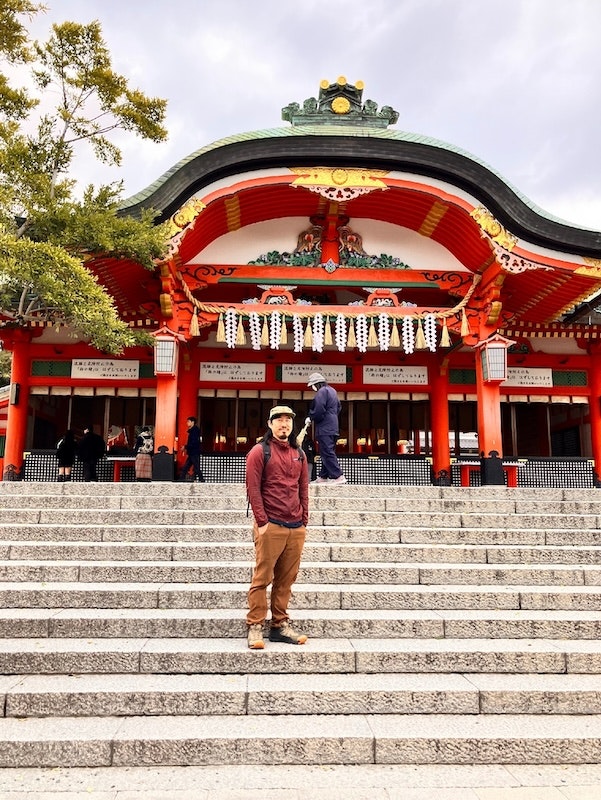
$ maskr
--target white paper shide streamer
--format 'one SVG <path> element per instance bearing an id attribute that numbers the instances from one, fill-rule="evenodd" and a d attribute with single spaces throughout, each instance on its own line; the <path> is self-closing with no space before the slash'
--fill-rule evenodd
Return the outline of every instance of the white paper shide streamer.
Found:
<path id="1" fill-rule="evenodd" d="M 253 350 L 261 350 L 261 322 L 259 314 L 253 311 L 249 315 L 249 329 L 251 344 Z"/>
<path id="2" fill-rule="evenodd" d="M 381 351 L 385 351 L 389 350 L 391 334 L 389 323 L 389 315 L 385 313 L 381 313 L 378 317 L 378 336 L 379 346 Z"/>
<path id="3" fill-rule="evenodd" d="M 313 326 L 313 335 L 312 350 L 318 352 L 322 352 L 324 344 L 324 319 L 322 313 L 318 313 L 314 315 Z"/>
<path id="4" fill-rule="evenodd" d="M 366 315 L 362 314 L 359 314 L 356 319 L 356 341 L 358 350 L 363 353 L 367 351 L 368 335 L 368 321 Z"/>
<path id="5" fill-rule="evenodd" d="M 302 319 L 298 314 L 294 314 L 292 322 L 293 326 L 294 344 L 294 352 L 303 352 L 304 335 Z"/>
<path id="6" fill-rule="evenodd" d="M 436 320 L 433 314 L 426 314 L 424 318 L 423 327 L 426 344 L 430 351 L 435 352 L 436 350 L 437 337 L 436 330 Z"/>
<path id="7" fill-rule="evenodd" d="M 344 352 L 346 348 L 347 333 L 346 322 L 344 315 L 340 313 L 336 316 L 335 327 L 335 343 L 337 348 L 340 352 Z"/>
<path id="8" fill-rule="evenodd" d="M 408 316 L 404 316 L 402 324 L 402 338 L 403 348 L 406 353 L 410 354 L 414 352 L 415 344 L 415 331 L 412 319 Z"/>
<path id="9" fill-rule="evenodd" d="M 235 348 L 237 331 L 237 314 L 235 309 L 227 309 L 225 316 L 225 335 L 227 347 L 231 349 Z"/>
<path id="10" fill-rule="evenodd" d="M 269 321 L 269 338 L 270 348 L 273 350 L 278 350 L 280 345 L 280 340 L 282 325 L 282 318 L 279 311 L 275 311 L 271 313 Z"/>

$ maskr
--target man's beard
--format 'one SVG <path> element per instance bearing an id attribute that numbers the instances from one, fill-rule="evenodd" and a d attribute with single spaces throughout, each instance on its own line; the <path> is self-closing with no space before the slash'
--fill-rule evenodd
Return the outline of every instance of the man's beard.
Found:
<path id="1" fill-rule="evenodd" d="M 288 439 L 288 435 L 284 433 L 283 433 L 279 435 L 278 436 L 277 438 L 282 441 Z"/>

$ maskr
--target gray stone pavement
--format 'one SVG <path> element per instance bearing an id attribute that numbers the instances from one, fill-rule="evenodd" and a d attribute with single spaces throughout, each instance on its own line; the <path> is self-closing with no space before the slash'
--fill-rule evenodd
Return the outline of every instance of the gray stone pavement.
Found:
<path id="1" fill-rule="evenodd" d="M 98 800 L 282 800 L 439 800 L 601 800 L 601 765 L 500 765 L 466 766 L 441 765 L 425 766 L 398 765 L 326 766 L 254 766 L 208 767 L 4 769 L 0 771 L 0 800 L 78 800 L 83 797 Z"/>

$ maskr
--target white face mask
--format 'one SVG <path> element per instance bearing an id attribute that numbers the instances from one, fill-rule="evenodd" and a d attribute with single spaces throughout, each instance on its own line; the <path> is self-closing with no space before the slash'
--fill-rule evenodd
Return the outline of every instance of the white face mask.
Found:
<path id="1" fill-rule="evenodd" d="M 312 385 L 311 387 L 314 392 L 317 392 L 318 390 L 316 385 Z"/>

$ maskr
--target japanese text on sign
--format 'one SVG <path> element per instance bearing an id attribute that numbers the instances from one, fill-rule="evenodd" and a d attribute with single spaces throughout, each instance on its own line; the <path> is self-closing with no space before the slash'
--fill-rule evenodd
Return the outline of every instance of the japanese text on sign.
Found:
<path id="1" fill-rule="evenodd" d="M 548 368 L 507 367 L 507 378 L 502 384 L 502 386 L 519 386 L 542 387 L 553 387 L 552 369 Z"/>
<path id="2" fill-rule="evenodd" d="M 265 382 L 265 365 L 223 362 L 201 363 L 199 381 L 216 382 Z"/>
<path id="3" fill-rule="evenodd" d="M 385 384 L 424 385 L 428 383 L 427 367 L 414 367 L 372 366 L 363 366 L 363 380 L 364 384 Z"/>
<path id="4" fill-rule="evenodd" d="M 78 379 L 113 380 L 137 380 L 139 376 L 139 361 L 127 360 L 93 359 L 73 359 L 71 367 L 71 377 Z"/>
<path id="5" fill-rule="evenodd" d="M 282 365 L 282 383 L 298 383 L 306 385 L 308 379 L 311 374 L 317 371 L 321 373 L 329 383 L 335 384 L 347 383 L 346 368 L 344 365 L 323 365 L 313 364 Z"/>

